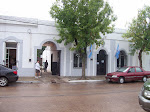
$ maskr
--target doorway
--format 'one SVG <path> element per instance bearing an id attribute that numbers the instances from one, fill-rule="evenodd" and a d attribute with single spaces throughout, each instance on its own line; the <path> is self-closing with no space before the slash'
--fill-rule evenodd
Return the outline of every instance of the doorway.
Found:
<path id="1" fill-rule="evenodd" d="M 61 58 L 60 60 L 61 55 L 61 51 L 59 50 L 57 50 L 57 48 L 55 44 L 56 43 L 50 42 L 52 41 L 48 41 L 44 43 L 42 47 L 42 49 L 38 49 L 37 51 L 38 51 L 37 59 L 41 60 L 41 66 L 43 66 L 43 73 L 45 73 L 51 75 L 59 75 L 60 77 L 60 62 Z M 48 62 L 48 66 L 46 70 L 45 69 L 45 64 L 46 60 Z"/>
<path id="2" fill-rule="evenodd" d="M 16 59 L 17 55 L 16 57 L 17 51 L 17 43 L 13 42 L 6 42 L 6 52 L 5 57 L 6 55 L 5 60 L 5 66 L 12 69 L 16 70 L 17 68 L 17 63 Z"/>
<path id="3" fill-rule="evenodd" d="M 117 68 L 121 68 L 122 67 L 127 66 L 127 57 L 126 53 L 122 50 L 121 49 L 119 56 L 119 58 L 117 60 Z"/>
<path id="4" fill-rule="evenodd" d="M 107 59 L 107 55 L 105 50 L 100 50 L 98 55 L 97 53 L 97 75 L 106 75 Z"/>
<path id="5" fill-rule="evenodd" d="M 59 75 L 60 76 L 60 54 L 61 54 L 61 51 L 59 50 L 58 51 L 55 51 L 55 54 L 52 53 L 51 55 L 51 72 L 52 72 L 52 75 Z M 57 60 L 54 58 L 54 55 L 56 56 L 57 55 Z M 56 53 L 58 53 L 56 54 Z"/>

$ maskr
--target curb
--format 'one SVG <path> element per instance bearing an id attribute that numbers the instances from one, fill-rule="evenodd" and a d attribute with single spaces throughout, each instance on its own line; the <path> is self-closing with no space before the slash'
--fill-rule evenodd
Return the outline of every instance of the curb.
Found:
<path id="1" fill-rule="evenodd" d="M 39 81 L 17 81 L 17 83 L 42 83 Z"/>
<path id="2" fill-rule="evenodd" d="M 72 81 L 67 81 L 70 82 L 101 82 L 106 80 L 70 80 Z"/>

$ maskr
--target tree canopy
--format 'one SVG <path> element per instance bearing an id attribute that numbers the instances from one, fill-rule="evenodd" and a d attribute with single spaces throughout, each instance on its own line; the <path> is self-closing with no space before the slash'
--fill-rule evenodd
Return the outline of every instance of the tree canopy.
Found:
<path id="1" fill-rule="evenodd" d="M 142 52 L 148 52 L 146 51 L 150 49 L 150 23 L 149 25 L 150 19 L 150 7 L 148 6 L 144 6 L 144 8 L 138 11 L 138 13 L 137 18 L 135 18 L 131 21 L 133 22 L 129 24 L 129 29 L 128 27 L 127 33 L 124 34 L 123 37 L 128 39 L 131 44 L 130 43 L 131 50 L 131 54 L 134 54 L 135 52 L 139 53 L 138 57 L 140 62 L 140 66 L 142 67 Z"/>
<path id="2" fill-rule="evenodd" d="M 112 23 L 116 20 L 116 16 L 113 15 L 113 13 L 112 9 L 108 3 L 103 1 L 104 0 L 57 0 L 55 4 L 51 7 L 50 13 L 53 18 L 55 18 L 56 22 L 57 29 L 59 32 L 59 34 L 60 38 L 56 41 L 59 43 L 64 42 L 65 46 L 66 45 L 70 43 L 74 43 L 73 44 L 70 49 L 78 52 L 82 58 L 83 60 L 87 54 L 86 50 L 88 46 L 89 46 L 95 43 L 98 45 L 99 45 L 103 44 L 100 33 L 102 33 L 104 35 L 107 33 L 111 33 L 113 30 L 114 26 Z M 82 60 L 83 64 L 85 63 Z M 82 72 L 84 68 L 82 68 Z"/>

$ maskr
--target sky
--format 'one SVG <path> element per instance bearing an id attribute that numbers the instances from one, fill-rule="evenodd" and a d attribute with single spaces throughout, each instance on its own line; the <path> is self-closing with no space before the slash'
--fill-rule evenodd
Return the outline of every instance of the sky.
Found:
<path id="1" fill-rule="evenodd" d="M 0 7 L 0 15 L 11 16 L 23 17 L 30 18 L 35 18 L 43 20 L 54 20 L 50 17 L 50 13 L 49 15 L 50 8 L 55 1 L 56 0 L 1 0 Z M 117 19 L 115 23 L 115 28 L 127 29 L 128 27 L 128 23 L 130 23 L 131 22 L 133 18 L 137 16 L 138 10 L 144 7 L 144 5 L 146 5 L 150 6 L 150 0 L 105 0 L 109 3 L 113 10 L 115 15 L 117 16 Z"/>

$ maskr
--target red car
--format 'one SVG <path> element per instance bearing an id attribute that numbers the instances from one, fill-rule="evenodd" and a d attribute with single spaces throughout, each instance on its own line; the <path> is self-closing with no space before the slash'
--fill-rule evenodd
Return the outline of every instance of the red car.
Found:
<path id="1" fill-rule="evenodd" d="M 116 82 L 123 83 L 127 81 L 134 81 L 143 80 L 141 81 L 146 82 L 148 77 L 149 79 L 150 77 L 150 71 L 146 71 L 141 68 L 141 67 L 134 66 L 130 66 L 128 67 L 123 67 L 118 70 L 117 71 L 112 73 L 108 73 L 105 77 L 108 82 Z"/>

